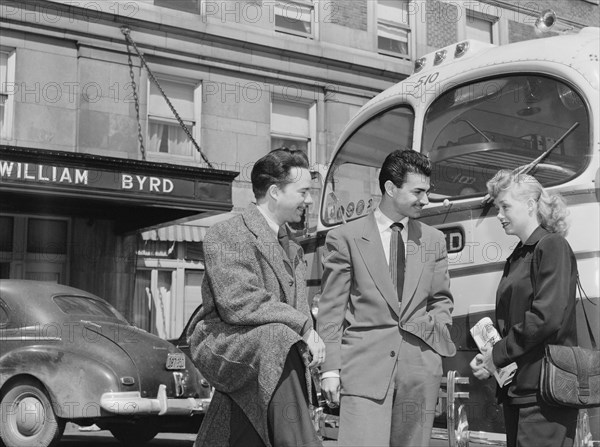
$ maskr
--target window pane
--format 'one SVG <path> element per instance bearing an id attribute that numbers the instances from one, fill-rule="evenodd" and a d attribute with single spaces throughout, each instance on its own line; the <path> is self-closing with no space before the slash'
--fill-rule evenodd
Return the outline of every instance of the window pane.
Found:
<path id="1" fill-rule="evenodd" d="M 10 279 L 10 263 L 8 262 L 0 262 L 0 279 Z"/>
<path id="2" fill-rule="evenodd" d="M 96 317 L 105 317 L 116 318 L 121 320 L 125 320 L 116 310 L 106 303 L 92 298 L 77 296 L 59 296 L 54 298 L 54 301 L 63 313 L 71 315 L 80 315 Z"/>
<path id="3" fill-rule="evenodd" d="M 160 84 L 174 107 L 182 119 L 188 121 L 194 121 L 194 88 L 192 85 L 170 81 L 163 79 L 159 79 Z M 175 117 L 156 85 L 150 81 L 149 115 L 157 116 L 175 119 Z"/>
<path id="4" fill-rule="evenodd" d="M 381 193 L 378 182 L 379 169 L 385 158 L 392 151 L 412 148 L 414 117 L 413 110 L 403 106 L 386 111 L 374 117 L 355 132 L 344 144 L 337 154 L 329 171 L 325 184 L 325 198 L 321 206 L 321 220 L 326 225 L 333 225 L 362 216 L 373 209 L 378 204 L 381 197 Z"/>
<path id="5" fill-rule="evenodd" d="M 378 19 L 396 23 L 409 26 L 408 1 L 404 0 L 379 0 L 378 2 L 377 9 Z"/>
<path id="6" fill-rule="evenodd" d="M 185 269 L 185 279 L 184 300 L 185 304 L 184 311 L 184 321 L 187 321 L 193 313 L 196 308 L 202 303 L 201 287 L 204 276 L 204 271 Z"/>
<path id="7" fill-rule="evenodd" d="M 67 248 L 67 221 L 44 219 L 28 218 L 27 247 L 27 252 L 32 253 L 43 253 L 66 254 Z"/>
<path id="8" fill-rule="evenodd" d="M 492 43 L 492 24 L 490 21 L 469 15 L 468 14 L 467 18 L 466 35 L 467 39 L 472 39 L 482 41 L 488 43 Z"/>
<path id="9" fill-rule="evenodd" d="M 180 334 L 172 333 L 172 321 L 170 312 L 171 308 L 172 270 L 158 270 L 157 275 L 157 288 L 152 290 L 151 294 L 153 306 L 152 311 L 154 315 L 152 322 L 152 332 L 164 339 L 175 337 Z"/>
<path id="10" fill-rule="evenodd" d="M 298 4 L 290 2 L 280 2 L 274 6 L 275 20 L 275 24 L 276 28 L 280 28 L 303 34 L 312 34 L 312 13 L 313 7 Z"/>
<path id="11" fill-rule="evenodd" d="M 152 152 L 167 153 L 177 155 L 188 156 L 192 156 L 192 143 L 188 136 L 184 131 L 179 124 L 171 124 L 158 122 L 149 120 L 149 130 L 148 150 Z M 188 129 L 192 134 L 193 130 L 193 125 L 188 125 Z"/>
<path id="12" fill-rule="evenodd" d="M 486 192 L 486 182 L 500 169 L 514 169 L 530 163 L 562 137 L 576 123 L 580 124 L 531 172 L 544 186 L 560 184 L 570 180 L 585 168 L 591 156 L 589 134 L 590 119 L 583 101 L 577 93 L 561 81 L 540 76 L 505 76 L 455 88 L 440 96 L 430 107 L 425 116 L 422 152 L 428 154 L 434 165 L 432 176 L 432 200 L 456 196 L 481 195 Z"/>
<path id="13" fill-rule="evenodd" d="M 390 26 L 380 23 L 378 26 L 378 48 L 381 50 L 396 53 L 400 55 L 409 55 L 409 31 L 405 29 Z"/>
<path id="14" fill-rule="evenodd" d="M 306 104 L 301 104 L 288 101 L 282 101 L 274 100 L 272 105 L 271 130 L 273 133 L 292 134 L 309 138 L 309 108 Z"/>
<path id="15" fill-rule="evenodd" d="M 8 81 L 7 76 L 8 53 L 4 52 L 0 52 L 0 93 L 7 93 L 7 85 L 6 85 Z"/>
<path id="16" fill-rule="evenodd" d="M 13 249 L 13 238 L 14 218 L 7 216 L 0 216 L 0 251 L 11 252 Z"/>
<path id="17" fill-rule="evenodd" d="M 150 312 L 152 301 L 150 292 L 151 278 L 151 270 L 137 270 L 135 277 L 135 288 L 134 297 L 132 305 L 131 318 L 132 324 L 147 331 L 150 331 Z"/>

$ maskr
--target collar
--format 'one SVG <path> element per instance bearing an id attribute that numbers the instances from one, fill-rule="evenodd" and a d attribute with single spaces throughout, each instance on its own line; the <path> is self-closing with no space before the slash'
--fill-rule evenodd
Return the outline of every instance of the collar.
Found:
<path id="1" fill-rule="evenodd" d="M 377 207 L 373 212 L 374 216 L 376 222 L 380 233 L 390 228 L 391 225 L 395 222 L 387 216 Z M 403 226 L 404 230 L 408 229 L 407 228 L 409 217 L 407 216 L 399 221 Z"/>
<path id="2" fill-rule="evenodd" d="M 280 226 L 271 219 L 261 207 L 257 205 L 258 210 L 263 216 L 265 218 L 268 225 L 275 234 L 276 235 L 278 234 Z"/>
<path id="3" fill-rule="evenodd" d="M 548 234 L 550 234 L 550 232 L 541 226 L 538 226 L 534 231 L 522 245 L 533 245 L 537 244 L 540 240 L 540 239 Z"/>

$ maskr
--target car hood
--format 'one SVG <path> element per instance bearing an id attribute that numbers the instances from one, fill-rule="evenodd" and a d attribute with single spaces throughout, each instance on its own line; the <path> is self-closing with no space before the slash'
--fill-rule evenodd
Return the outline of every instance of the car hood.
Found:
<path id="1" fill-rule="evenodd" d="M 196 397 L 200 392 L 200 375 L 194 366 L 179 349 L 170 343 L 154 335 L 133 326 L 112 322 L 84 322 L 88 334 L 87 338 L 96 337 L 98 342 L 105 343 L 111 343 L 117 346 L 129 357 L 136 367 L 138 376 L 134 378 L 137 385 L 129 388 L 139 389 L 142 397 L 155 398 L 160 384 L 166 385 L 167 397 Z M 167 364 L 169 357 L 174 357 L 171 367 L 175 367 L 178 369 L 168 369 Z M 182 366 L 180 357 L 184 358 Z"/>

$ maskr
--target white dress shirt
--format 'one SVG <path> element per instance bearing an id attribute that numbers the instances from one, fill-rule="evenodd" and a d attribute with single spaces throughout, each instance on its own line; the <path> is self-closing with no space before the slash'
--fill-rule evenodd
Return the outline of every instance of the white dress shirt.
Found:
<path id="1" fill-rule="evenodd" d="M 276 238 L 277 240 L 277 234 L 278 236 L 280 226 L 270 218 L 264 210 L 259 206 L 256 207 L 265 218 L 270 228 L 275 232 Z"/>

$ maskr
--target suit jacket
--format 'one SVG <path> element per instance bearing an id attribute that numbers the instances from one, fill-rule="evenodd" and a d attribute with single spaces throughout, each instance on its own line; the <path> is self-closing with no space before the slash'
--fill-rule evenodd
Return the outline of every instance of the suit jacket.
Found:
<path id="1" fill-rule="evenodd" d="M 445 239 L 441 232 L 420 222 L 410 219 L 408 225 L 405 278 L 401 306 L 390 275 L 376 221 L 372 214 L 329 231 L 326 241 L 327 254 L 324 259 L 323 289 L 319 304 L 317 328 L 327 347 L 326 359 L 321 371 L 340 369 L 342 393 L 382 400 L 386 394 L 403 333 L 411 333 L 441 356 L 453 356 L 456 351 L 449 332 L 453 302 L 450 292 Z"/>
<path id="2" fill-rule="evenodd" d="M 281 374 L 289 350 L 312 325 L 305 287 L 305 263 L 301 246 L 290 240 L 290 255 L 285 256 L 276 236 L 256 206 L 252 204 L 244 213 L 214 226 L 207 232 L 204 243 L 205 265 L 206 271 L 202 287 L 203 308 L 191 325 L 188 335 L 193 359 L 197 367 L 218 392 L 200 431 L 198 444 L 211 446 L 226 445 L 229 437 L 227 432 L 230 406 L 228 399 L 232 399 L 241 407 L 268 446 L 267 407 Z M 284 263 L 289 263 L 293 276 L 287 271 Z"/>

